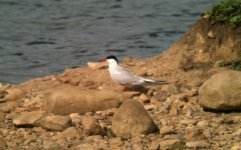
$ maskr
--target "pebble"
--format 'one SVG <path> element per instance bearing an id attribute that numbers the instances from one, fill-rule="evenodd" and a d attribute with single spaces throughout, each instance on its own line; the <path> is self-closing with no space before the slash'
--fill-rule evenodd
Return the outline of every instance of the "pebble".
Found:
<path id="1" fill-rule="evenodd" d="M 156 92 L 155 94 L 154 92 L 154 97 L 159 101 L 165 101 L 166 100 L 168 96 L 167 92 Z"/>
<path id="2" fill-rule="evenodd" d="M 61 116 L 48 116 L 46 117 L 42 119 L 41 119 L 40 123 L 41 127 L 47 130 L 62 131 L 71 126 L 71 121 L 69 117 Z"/>
<path id="3" fill-rule="evenodd" d="M 186 143 L 186 147 L 191 148 L 197 149 L 198 148 L 207 148 L 211 145 L 207 142 L 205 141 L 195 141 L 193 142 L 188 142 Z"/>
<path id="4" fill-rule="evenodd" d="M 174 130 L 173 126 L 162 126 L 160 130 L 160 134 L 164 135 L 173 133 L 174 131 Z"/>
<path id="5" fill-rule="evenodd" d="M 182 141 L 178 139 L 167 139 L 169 140 L 164 140 L 160 142 L 160 146 L 161 150 L 171 150 L 178 149 L 182 149 Z"/>
<path id="6" fill-rule="evenodd" d="M 144 103 L 150 103 L 150 99 L 144 94 L 141 94 L 139 97 L 140 100 Z"/>
<path id="7" fill-rule="evenodd" d="M 200 120 L 197 124 L 197 126 L 203 128 L 207 128 L 209 125 L 209 121 L 205 120 L 201 121 Z"/>

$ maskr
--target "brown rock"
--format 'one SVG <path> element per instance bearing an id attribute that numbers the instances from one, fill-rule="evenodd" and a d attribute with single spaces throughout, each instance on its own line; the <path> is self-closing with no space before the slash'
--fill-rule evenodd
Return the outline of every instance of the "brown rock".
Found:
<path id="1" fill-rule="evenodd" d="M 15 101 L 24 97 L 24 94 L 22 90 L 16 88 L 13 88 L 6 91 L 9 93 L 3 98 L 7 101 Z"/>
<path id="2" fill-rule="evenodd" d="M 131 96 L 129 95 L 120 93 L 120 92 L 109 90 L 81 90 L 76 87 L 65 86 L 65 87 L 50 90 L 47 94 L 46 93 L 44 107 L 47 112 L 50 112 L 56 114 L 62 115 L 66 115 L 71 113 L 75 113 L 84 114 L 87 112 L 94 112 L 99 110 L 103 110 L 111 108 L 118 107 L 120 103 L 124 100 L 129 98 Z"/>
<path id="3" fill-rule="evenodd" d="M 170 84 L 162 87 L 162 90 L 167 92 L 167 93 L 171 95 L 180 93 L 180 88 L 177 84 L 173 83 Z"/>
<path id="4" fill-rule="evenodd" d="M 32 112 L 24 112 L 20 114 L 21 115 L 15 118 L 13 118 L 13 122 L 15 126 L 36 126 L 38 125 L 40 120 L 44 115 L 45 112 L 43 111 L 36 111 Z"/>
<path id="5" fill-rule="evenodd" d="M 6 150 L 7 148 L 7 143 L 4 141 L 6 140 L 0 139 L 0 150 Z"/>
<path id="6" fill-rule="evenodd" d="M 169 140 L 165 140 L 160 142 L 160 146 L 161 150 L 169 150 L 182 149 L 183 147 L 181 140 L 177 139 L 167 139 Z"/>
<path id="7" fill-rule="evenodd" d="M 9 113 L 10 111 L 10 110 L 6 103 L 2 103 L 1 105 L 0 103 L 0 112 Z"/>
<path id="8" fill-rule="evenodd" d="M 102 129 L 100 125 L 98 123 L 96 119 L 90 116 L 84 116 L 82 120 L 82 123 L 84 127 L 85 133 L 88 135 L 98 135 L 102 134 Z"/>
<path id="9" fill-rule="evenodd" d="M 82 118 L 81 117 L 78 113 L 72 113 L 68 116 L 71 118 L 71 122 L 73 123 L 77 123 L 77 124 L 81 122 Z"/>
<path id="10" fill-rule="evenodd" d="M 5 114 L 1 112 L 0 113 L 0 122 L 1 124 L 4 120 L 4 118 Z"/>
<path id="11" fill-rule="evenodd" d="M 173 133 L 174 131 L 174 130 L 173 126 L 163 126 L 162 128 L 161 126 L 160 133 L 160 134 L 164 135 Z"/>
<path id="12" fill-rule="evenodd" d="M 149 103 L 150 101 L 150 100 L 145 94 L 141 94 L 139 98 L 140 98 L 141 102 L 145 103 Z"/>
<path id="13" fill-rule="evenodd" d="M 71 121 L 69 117 L 61 116 L 48 116 L 44 118 L 40 121 L 40 123 L 41 127 L 47 130 L 62 131 L 71 126 Z"/>
<path id="14" fill-rule="evenodd" d="M 127 100 L 121 105 L 119 109 L 114 116 L 112 122 L 112 129 L 115 134 L 120 136 L 122 134 L 131 133 L 131 134 L 135 133 L 148 134 L 157 131 L 157 127 L 141 103 L 135 100 Z"/>
<path id="15" fill-rule="evenodd" d="M 228 70 L 230 71 L 225 71 L 214 75 L 202 85 L 199 91 L 199 103 L 202 107 L 215 110 L 241 110 L 241 98 L 240 100 L 241 94 L 241 73 L 240 71 L 236 71 Z"/>
<path id="16" fill-rule="evenodd" d="M 241 143 L 235 143 L 231 148 L 231 150 L 240 150 L 241 148 Z"/>
<path id="17" fill-rule="evenodd" d="M 186 143 L 186 147 L 191 148 L 197 149 L 200 148 L 207 148 L 211 145 L 205 141 L 195 141 L 193 142 L 188 142 Z"/>
<path id="18" fill-rule="evenodd" d="M 68 128 L 61 133 L 61 136 L 64 138 L 77 138 L 78 136 L 78 132 L 75 127 L 70 127 Z"/>

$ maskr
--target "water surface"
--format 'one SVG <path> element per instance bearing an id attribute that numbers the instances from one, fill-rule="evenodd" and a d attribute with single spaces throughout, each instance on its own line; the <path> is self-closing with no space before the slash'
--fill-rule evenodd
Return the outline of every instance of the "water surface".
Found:
<path id="1" fill-rule="evenodd" d="M 104 58 L 108 55 L 112 54 L 121 58 L 125 56 L 131 56 L 139 58 L 151 57 L 160 53 L 176 41 L 187 31 L 189 27 L 199 19 L 202 12 L 221 0 L 182 0 L 178 1 L 172 0 L 78 0 L 43 0 L 39 1 L 29 0 L 0 0 L 0 82 L 18 83 L 23 82 L 31 78 L 51 74 L 55 74 L 61 72 L 65 68 L 76 66 L 83 66 L 89 61 L 94 61 Z"/>

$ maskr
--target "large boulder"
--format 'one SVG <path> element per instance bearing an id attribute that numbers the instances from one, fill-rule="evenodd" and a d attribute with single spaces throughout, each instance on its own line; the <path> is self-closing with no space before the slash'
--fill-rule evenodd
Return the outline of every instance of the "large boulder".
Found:
<path id="1" fill-rule="evenodd" d="M 112 129 L 114 133 L 118 136 L 121 136 L 127 134 L 136 134 L 134 133 L 147 134 L 152 133 L 156 131 L 157 131 L 157 126 L 149 115 L 147 111 L 145 110 L 143 106 L 139 101 L 135 100 L 127 100 L 122 104 L 114 116 L 112 122 Z"/>
<path id="2" fill-rule="evenodd" d="M 199 91 L 199 103 L 202 107 L 215 110 L 241 110 L 241 72 L 237 71 L 233 71 L 229 70 L 231 71 L 225 71 L 214 75 L 202 85 Z"/>
<path id="3" fill-rule="evenodd" d="M 67 115 L 73 113 L 85 114 L 87 112 L 94 112 L 99 110 L 103 110 L 111 108 L 118 107 L 122 101 L 131 97 L 133 95 L 129 94 L 124 94 L 120 92 L 111 90 L 82 90 L 75 87 L 68 86 L 60 88 L 51 90 L 46 93 L 45 98 L 44 105 L 44 109 L 48 112 L 50 112 L 59 115 Z"/>

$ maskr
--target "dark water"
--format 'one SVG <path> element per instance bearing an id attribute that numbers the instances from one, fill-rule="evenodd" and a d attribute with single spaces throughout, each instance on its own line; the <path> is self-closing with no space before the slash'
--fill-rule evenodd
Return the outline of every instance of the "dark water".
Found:
<path id="1" fill-rule="evenodd" d="M 156 55 L 165 50 L 182 36 L 186 31 L 200 16 L 203 11 L 211 7 L 221 0 L 182 0 L 178 1 L 174 0 L 0 0 L 0 82 L 20 83 L 34 77 L 58 73 L 69 67 L 76 66 L 84 66 L 86 62 L 98 60 L 112 54 L 119 56 L 121 58 L 125 56 L 133 56 L 139 58 L 143 58 Z"/>

